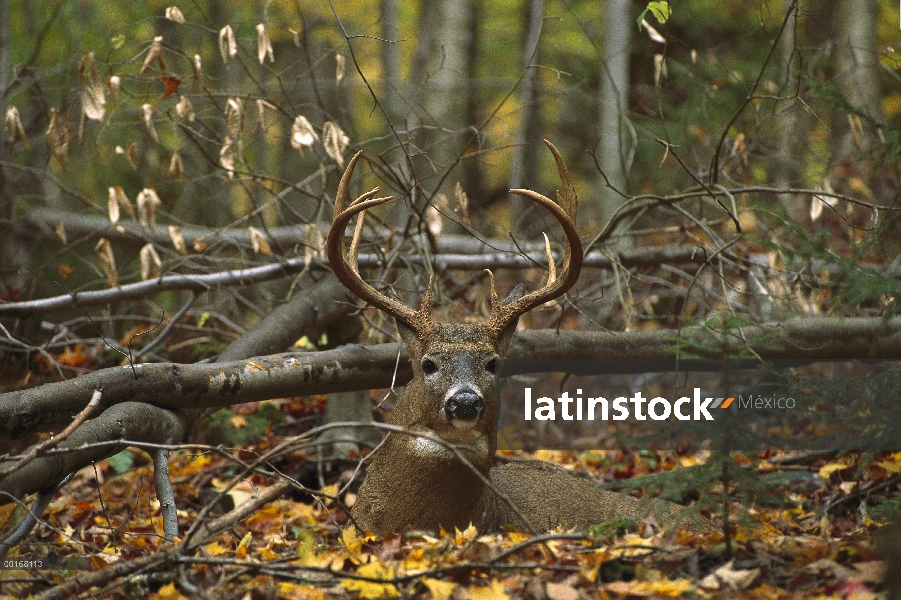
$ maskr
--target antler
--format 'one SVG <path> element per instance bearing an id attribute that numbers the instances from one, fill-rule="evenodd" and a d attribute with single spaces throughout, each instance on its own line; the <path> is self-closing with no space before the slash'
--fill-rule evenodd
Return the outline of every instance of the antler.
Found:
<path id="1" fill-rule="evenodd" d="M 360 277 L 357 259 L 360 239 L 366 210 L 393 200 L 393 196 L 373 198 L 379 191 L 378 187 L 361 195 L 348 205 L 350 181 L 355 165 L 362 154 L 362 150 L 354 154 L 341 178 L 335 199 L 333 221 L 327 240 L 327 250 L 329 262 L 339 281 L 353 293 L 363 300 L 412 327 L 422 336 L 432 324 L 430 313 L 432 298 L 431 290 L 432 284 L 431 279 L 420 309 L 414 310 L 401 302 L 377 291 Z M 345 247 L 345 228 L 353 217 L 359 215 L 352 239 L 348 263 Z"/>
<path id="2" fill-rule="evenodd" d="M 558 190 L 556 202 L 535 191 L 522 189 L 510 189 L 511 193 L 529 198 L 548 209 L 562 226 L 565 234 L 566 242 L 561 272 L 558 277 L 555 263 L 551 252 L 549 242 L 545 234 L 546 249 L 549 265 L 548 281 L 544 287 L 501 306 L 497 293 L 493 275 L 490 270 L 492 315 L 488 326 L 496 336 L 512 321 L 522 314 L 538 306 L 563 294 L 572 287 L 578 278 L 583 260 L 582 245 L 575 223 L 578 201 L 575 190 L 563 160 L 555 146 L 548 141 L 544 140 L 553 155 L 556 162 L 563 189 L 563 196 Z"/>

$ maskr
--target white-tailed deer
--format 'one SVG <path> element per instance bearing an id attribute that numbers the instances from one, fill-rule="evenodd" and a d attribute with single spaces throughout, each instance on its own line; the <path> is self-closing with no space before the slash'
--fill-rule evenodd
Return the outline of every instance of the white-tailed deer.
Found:
<path id="1" fill-rule="evenodd" d="M 449 530 L 475 525 L 481 533 L 510 525 L 525 531 L 549 530 L 557 526 L 583 528 L 624 516 L 639 519 L 653 515 L 667 526 L 681 520 L 684 507 L 661 501 L 642 503 L 628 495 L 606 491 L 594 492 L 595 485 L 547 462 L 523 461 L 492 468 L 497 444 L 495 369 L 510 345 L 520 315 L 565 293 L 577 281 L 582 262 L 582 247 L 575 224 L 577 196 L 561 156 L 551 143 L 546 142 L 556 161 L 563 188 L 557 202 L 531 190 L 515 189 L 510 192 L 532 199 L 550 211 L 565 231 L 565 251 L 559 275 L 548 243 L 549 274 L 547 285 L 527 294 L 522 283 L 500 302 L 491 273 L 491 317 L 487 322 L 457 325 L 437 323 L 431 319 L 431 282 L 418 311 L 407 306 L 393 296 L 380 293 L 361 279 L 356 260 L 364 212 L 393 198 L 375 198 L 378 187 L 349 203 L 350 180 L 361 151 L 352 158 L 339 184 L 327 247 L 330 264 L 339 280 L 361 299 L 393 316 L 413 367 L 413 376 L 390 415 L 390 422 L 420 436 L 390 432 L 375 454 L 351 512 L 357 527 L 379 535 L 413 529 L 437 531 L 439 525 Z M 359 214 L 348 257 L 344 232 L 352 218 Z M 709 522 L 685 523 L 698 531 L 711 529 Z"/>

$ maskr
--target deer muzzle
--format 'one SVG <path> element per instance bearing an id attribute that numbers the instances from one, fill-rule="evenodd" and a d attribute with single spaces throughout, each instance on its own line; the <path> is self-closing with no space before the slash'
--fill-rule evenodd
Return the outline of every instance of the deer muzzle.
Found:
<path id="1" fill-rule="evenodd" d="M 456 419 L 463 420 L 474 420 L 480 418 L 484 415 L 486 409 L 486 405 L 485 401 L 480 394 L 470 388 L 466 387 L 457 391 L 449 398 L 445 401 L 444 410 L 448 420 L 452 421 Z"/>

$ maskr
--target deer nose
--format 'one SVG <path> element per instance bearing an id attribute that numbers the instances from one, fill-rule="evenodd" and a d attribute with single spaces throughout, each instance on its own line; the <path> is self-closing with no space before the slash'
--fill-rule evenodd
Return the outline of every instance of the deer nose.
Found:
<path id="1" fill-rule="evenodd" d="M 470 420 L 471 419 L 480 418 L 484 413 L 486 409 L 486 404 L 483 398 L 477 393 L 471 389 L 465 388 L 455 393 L 450 399 L 446 400 L 444 409 L 446 414 L 449 418 L 454 418 Z"/>

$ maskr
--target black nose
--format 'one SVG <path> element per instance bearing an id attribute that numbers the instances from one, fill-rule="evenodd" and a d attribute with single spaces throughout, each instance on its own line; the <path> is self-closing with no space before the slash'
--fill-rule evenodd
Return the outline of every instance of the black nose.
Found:
<path id="1" fill-rule="evenodd" d="M 486 409 L 486 405 L 484 400 L 481 396 L 470 389 L 463 389 L 446 401 L 444 409 L 446 414 L 449 418 L 470 419 L 474 419 L 483 415 Z"/>

